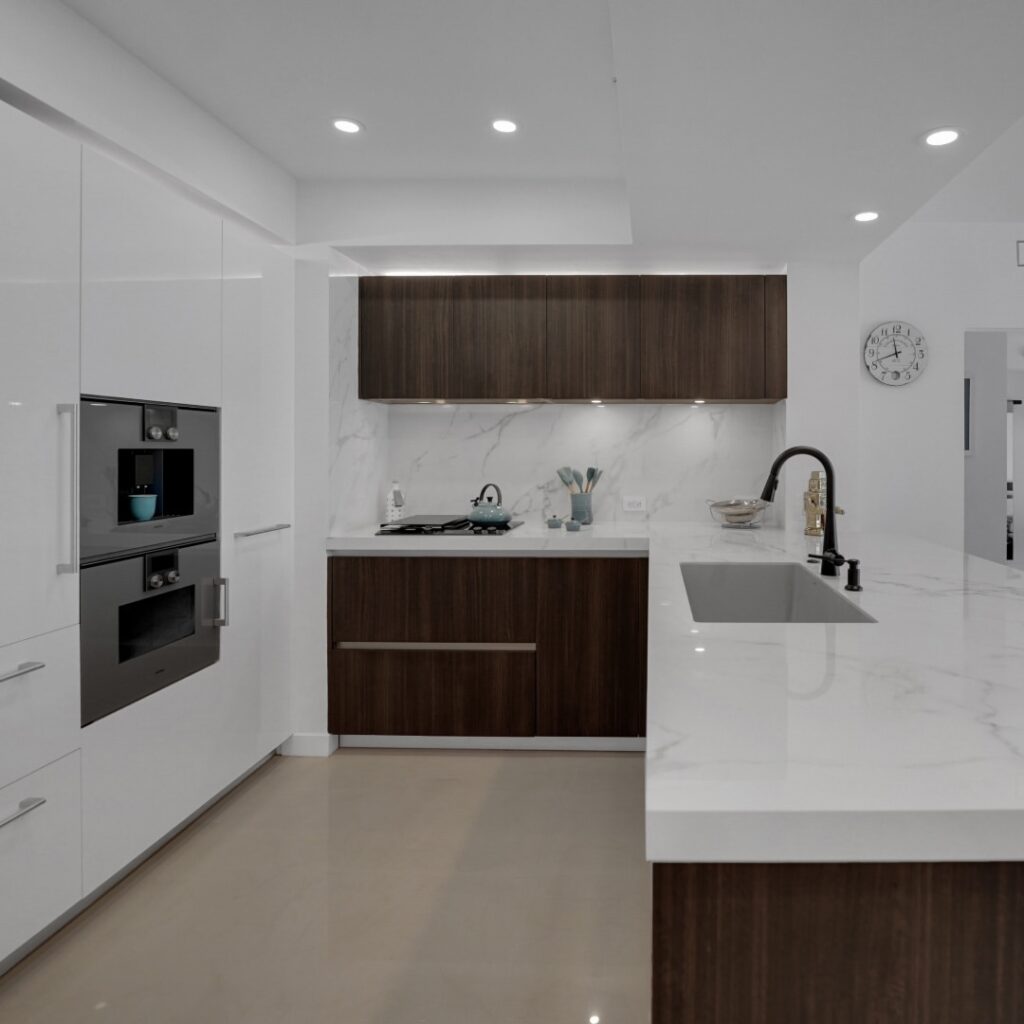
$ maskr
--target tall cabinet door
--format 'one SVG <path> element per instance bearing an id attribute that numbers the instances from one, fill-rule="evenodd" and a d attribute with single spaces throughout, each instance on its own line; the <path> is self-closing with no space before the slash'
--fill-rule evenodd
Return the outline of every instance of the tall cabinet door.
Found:
<path id="1" fill-rule="evenodd" d="M 546 348 L 546 279 L 541 276 L 468 276 L 452 278 L 453 300 L 453 318 L 450 384 L 447 397 L 456 400 L 509 400 L 544 397 L 546 392 L 545 352 Z"/>
<path id="2" fill-rule="evenodd" d="M 765 398 L 765 284 L 762 276 L 645 276 L 641 278 L 642 398 L 649 400 L 705 399 L 744 400 Z"/>
<path id="3" fill-rule="evenodd" d="M 78 581 L 74 537 L 77 521 L 73 476 L 77 459 L 74 449 L 79 387 L 79 228 L 81 147 L 24 114 L 0 102 L 0 477 L 0 646 L 78 622 Z"/>
<path id="4" fill-rule="evenodd" d="M 546 397 L 552 400 L 597 399 L 635 399 L 640 397 L 640 278 L 636 276 L 566 276 L 547 277 L 547 384 Z"/>
<path id="5" fill-rule="evenodd" d="M 82 203 L 82 391 L 86 394 L 218 407 L 221 403 L 221 219 L 172 191 L 169 187 L 86 147 L 84 151 Z"/>
<path id="6" fill-rule="evenodd" d="M 221 670 L 227 674 L 226 686 L 235 694 L 235 725 L 256 741 L 255 757 L 284 740 L 287 723 L 287 672 L 290 647 L 293 497 L 294 346 L 293 342 L 294 280 L 292 260 L 273 246 L 226 222 L 224 232 L 222 470 L 222 573 L 229 579 L 229 625 L 222 633 Z"/>

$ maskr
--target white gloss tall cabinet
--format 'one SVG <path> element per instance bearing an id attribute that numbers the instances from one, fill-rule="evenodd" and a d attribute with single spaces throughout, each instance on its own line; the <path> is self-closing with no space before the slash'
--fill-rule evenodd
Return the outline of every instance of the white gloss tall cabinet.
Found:
<path id="1" fill-rule="evenodd" d="M 277 247 L 179 190 L 0 103 L 0 711 L 0 972 L 16 960 L 50 926 L 104 887 L 289 737 L 288 670 L 293 563 L 294 273 L 291 259 Z M 221 575 L 229 579 L 228 617 L 218 663 L 81 729 L 80 725 L 76 445 L 80 394 L 221 408 Z"/>
<path id="2" fill-rule="evenodd" d="M 79 235 L 81 147 L 0 103 L 0 907 L 0 960 L 82 897 L 78 641 L 77 506 L 74 483 L 79 379 Z"/>

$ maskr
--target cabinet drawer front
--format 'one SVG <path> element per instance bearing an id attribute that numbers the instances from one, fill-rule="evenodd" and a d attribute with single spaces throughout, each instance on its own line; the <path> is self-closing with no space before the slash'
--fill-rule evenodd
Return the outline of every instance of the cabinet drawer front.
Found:
<path id="1" fill-rule="evenodd" d="M 82 897 L 80 754 L 76 751 L 0 790 L 0 823 L 0 856 L 0 876 L 3 894 L 3 911 L 0 915 L 0 960 L 9 955 L 67 910 Z"/>
<path id="2" fill-rule="evenodd" d="M 331 558 L 331 644 L 346 641 L 510 643 L 536 640 L 536 566 L 532 559 L 352 557 L 343 556 Z"/>
<path id="3" fill-rule="evenodd" d="M 80 743 L 79 627 L 71 627 L 41 637 L 0 648 L 0 787 L 74 750 Z"/>
<path id="4" fill-rule="evenodd" d="M 335 650 L 330 653 L 329 729 L 336 734 L 467 736 L 533 736 L 536 730 L 536 662 L 533 653 L 442 651 L 386 651 Z"/>

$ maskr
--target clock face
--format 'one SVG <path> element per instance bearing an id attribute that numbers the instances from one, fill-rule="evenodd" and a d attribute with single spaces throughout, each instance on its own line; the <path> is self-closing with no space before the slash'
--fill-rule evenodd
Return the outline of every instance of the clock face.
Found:
<path id="1" fill-rule="evenodd" d="M 927 362 L 927 347 L 923 336 L 919 330 L 912 325 L 901 321 L 889 321 L 879 325 L 869 334 L 864 346 L 864 360 L 869 372 L 881 383 L 892 386 L 902 386 L 915 380 L 922 374 Z"/>

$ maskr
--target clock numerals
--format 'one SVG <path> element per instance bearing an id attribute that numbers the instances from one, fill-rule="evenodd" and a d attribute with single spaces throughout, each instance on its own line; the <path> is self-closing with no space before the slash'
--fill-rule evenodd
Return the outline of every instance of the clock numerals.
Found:
<path id="1" fill-rule="evenodd" d="M 913 325 L 900 321 L 888 321 L 877 326 L 864 341 L 863 358 L 870 373 L 881 383 L 893 386 L 900 386 L 912 382 L 924 371 L 927 359 L 927 349 L 924 337 Z"/>

